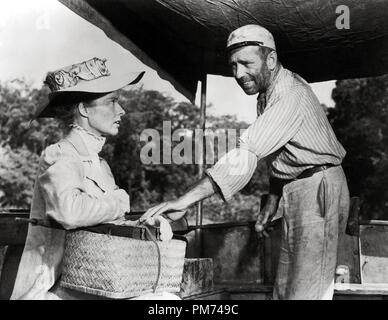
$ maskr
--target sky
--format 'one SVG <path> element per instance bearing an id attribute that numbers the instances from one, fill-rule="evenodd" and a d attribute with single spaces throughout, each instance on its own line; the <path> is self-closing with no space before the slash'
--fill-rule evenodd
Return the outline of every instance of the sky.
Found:
<path id="1" fill-rule="evenodd" d="M 159 78 L 156 72 L 145 65 L 129 52 L 106 36 L 104 32 L 80 17 L 56 0 L 0 0 L 0 81 L 6 81 L 23 78 L 36 87 L 41 87 L 47 72 L 95 57 L 107 58 L 109 62 L 109 69 L 128 67 L 135 71 L 145 70 L 146 73 L 142 80 L 142 84 L 145 89 L 157 90 L 170 95 L 178 101 L 188 101 L 185 97 L 175 90 L 170 83 Z M 207 104 L 213 105 L 209 112 L 216 115 L 233 114 L 239 119 L 250 123 L 256 118 L 256 96 L 246 96 L 233 78 L 212 75 L 208 75 L 207 94 Z M 311 84 L 311 85 L 319 100 L 330 107 L 334 106 L 334 102 L 331 98 L 331 92 L 335 85 L 335 80 Z M 199 88 L 197 94 L 197 104 L 199 104 Z"/>

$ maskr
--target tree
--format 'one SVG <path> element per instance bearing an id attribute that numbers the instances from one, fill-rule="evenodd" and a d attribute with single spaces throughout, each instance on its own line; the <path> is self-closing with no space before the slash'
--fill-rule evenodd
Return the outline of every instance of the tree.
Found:
<path id="1" fill-rule="evenodd" d="M 39 158 L 37 154 L 30 151 L 24 146 L 17 149 L 13 149 L 8 146 L 4 147 L 0 147 L 0 207 L 7 207 L 24 208 L 28 206 L 31 200 L 33 192 L 33 186 L 38 165 Z"/>
<path id="2" fill-rule="evenodd" d="M 171 121 L 171 131 L 178 129 L 185 129 L 193 133 L 195 129 L 199 127 L 199 108 L 189 103 L 183 102 L 178 103 L 157 91 L 147 91 L 140 89 L 122 93 L 120 102 L 128 114 L 124 117 L 119 135 L 110 139 L 104 148 L 103 155 L 110 163 L 118 184 L 129 192 L 131 196 L 131 209 L 137 211 L 142 211 L 159 202 L 175 198 L 182 194 L 198 180 L 198 166 L 194 164 L 180 165 L 173 164 L 147 165 L 141 163 L 139 155 L 142 146 L 139 142 L 140 135 L 143 130 L 149 128 L 156 129 L 162 137 L 163 133 L 162 121 Z M 266 166 L 261 161 L 250 183 L 228 204 L 224 204 L 220 198 L 214 197 L 204 202 L 205 219 L 212 221 L 225 221 L 248 220 L 252 219 L 252 212 L 256 214 L 260 205 L 260 196 L 268 187 L 268 182 Z M 207 128 L 213 132 L 218 129 L 244 129 L 249 126 L 244 122 L 240 122 L 233 116 L 207 116 Z M 215 155 L 215 162 L 226 150 L 218 150 Z M 193 222 L 195 213 L 194 207 L 190 212 L 189 217 Z M 180 142 L 174 142 L 171 147 L 173 148 Z M 210 149 L 216 149 L 213 144 Z"/>
<path id="3" fill-rule="evenodd" d="M 31 122 L 36 106 L 46 103 L 47 91 L 34 89 L 27 83 L 23 81 L 16 81 L 13 83 L 0 84 L 0 207 L 13 207 L 24 208 L 29 207 L 32 198 L 33 186 L 38 165 L 38 159 L 40 154 L 44 147 L 58 140 L 61 136 L 62 132 L 58 129 L 58 125 L 55 121 L 47 120 L 40 120 Z"/>
<path id="4" fill-rule="evenodd" d="M 181 110 L 195 109 L 191 104 L 174 102 L 172 98 L 155 91 L 138 90 L 122 91 L 120 103 L 127 112 L 126 116 L 122 118 L 122 125 L 119 134 L 115 137 L 110 138 L 104 148 L 102 155 L 110 164 L 118 185 L 127 190 L 131 196 L 133 210 L 142 210 L 167 198 L 171 198 L 181 194 L 194 180 L 196 169 L 194 165 L 146 165 L 140 162 L 140 152 L 142 145 L 140 141 L 140 135 L 143 130 L 149 128 L 156 129 L 163 137 L 163 121 L 172 121 L 172 131 L 185 125 L 185 119 L 189 117 L 190 111 L 185 114 Z"/>
<path id="5" fill-rule="evenodd" d="M 163 121 L 171 121 L 171 131 L 184 128 L 189 134 L 199 127 L 199 108 L 187 102 L 176 102 L 172 98 L 157 91 L 139 88 L 126 91 L 122 91 L 120 103 L 127 113 L 123 118 L 118 136 L 108 138 L 101 155 L 110 165 L 118 185 L 130 194 L 132 211 L 142 211 L 157 203 L 178 197 L 198 180 L 198 166 L 194 164 L 143 164 L 140 159 L 140 151 L 145 143 L 140 141 L 140 136 L 144 129 L 151 128 L 157 130 L 163 137 Z M 63 136 L 64 132 L 54 119 L 42 119 L 31 122 L 36 106 L 47 102 L 47 88 L 35 89 L 21 81 L 16 84 L 0 84 L 0 199 L 0 207 L 29 207 L 40 154 L 46 146 L 56 142 Z M 205 218 L 211 221 L 249 220 L 260 205 L 260 197 L 267 187 L 268 182 L 265 164 L 259 164 L 258 169 L 249 184 L 227 204 L 223 204 L 221 200 L 215 197 L 204 202 Z M 235 129 L 247 128 L 247 123 L 237 121 L 234 116 L 208 116 L 207 127 L 212 130 Z M 219 150 L 215 152 L 215 161 L 226 151 Z M 171 148 L 174 148 L 181 141 L 174 141 Z M 193 220 L 195 210 L 191 210 L 190 216 Z"/>
<path id="6" fill-rule="evenodd" d="M 388 180 L 387 172 L 388 164 L 388 75 L 378 77 L 337 81 L 332 97 L 336 104 L 329 112 L 329 117 L 337 136 L 347 152 L 343 165 L 347 177 L 351 195 L 361 197 L 363 202 L 361 215 L 365 218 L 382 219 L 388 219 L 388 191 L 386 187 Z"/>
<path id="7" fill-rule="evenodd" d="M 48 89 L 44 87 L 40 90 L 31 88 L 30 85 L 22 81 L 19 81 L 13 84 L 10 83 L 0 84 L 0 142 L 2 146 L 7 145 L 14 149 L 19 148 L 24 146 L 33 153 L 40 154 L 43 149 L 48 145 L 53 143 L 59 140 L 63 133 L 61 130 L 58 130 L 58 122 L 48 119 L 41 119 L 32 121 L 36 107 L 47 103 L 47 97 Z"/>

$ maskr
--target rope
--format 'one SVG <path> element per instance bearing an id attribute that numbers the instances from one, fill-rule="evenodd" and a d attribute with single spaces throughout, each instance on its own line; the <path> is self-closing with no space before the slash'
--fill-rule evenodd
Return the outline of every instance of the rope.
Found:
<path id="1" fill-rule="evenodd" d="M 158 255 L 158 268 L 157 279 L 153 289 L 153 293 L 155 293 L 157 288 L 159 284 L 161 273 L 161 254 L 159 245 L 157 242 L 157 241 L 154 236 L 149 229 L 148 226 L 144 225 L 145 229 L 151 240 L 156 246 Z"/>

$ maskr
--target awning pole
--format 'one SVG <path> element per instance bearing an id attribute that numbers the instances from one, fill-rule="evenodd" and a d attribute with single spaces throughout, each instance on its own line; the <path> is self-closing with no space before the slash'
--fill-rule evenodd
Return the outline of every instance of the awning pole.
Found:
<path id="1" fill-rule="evenodd" d="M 198 175 L 199 179 L 202 179 L 204 172 L 206 160 L 205 130 L 206 124 L 206 99 L 207 79 L 207 75 L 208 74 L 204 73 L 201 82 L 201 88 L 200 111 L 200 128 L 203 134 L 202 139 L 202 144 L 200 150 L 201 154 L 200 159 L 203 161 L 199 161 L 198 168 Z M 197 206 L 196 222 L 196 226 L 202 225 L 203 217 L 203 204 L 201 200 Z M 201 230 L 197 228 L 195 236 L 198 250 L 200 255 L 202 255 L 202 239 Z"/>

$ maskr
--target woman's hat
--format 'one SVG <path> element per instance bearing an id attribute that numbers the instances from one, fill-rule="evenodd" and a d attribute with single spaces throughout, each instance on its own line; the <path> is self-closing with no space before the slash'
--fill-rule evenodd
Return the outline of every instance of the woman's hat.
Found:
<path id="1" fill-rule="evenodd" d="M 118 90 L 127 86 L 136 84 L 143 76 L 145 72 L 133 72 L 111 73 L 105 64 L 108 59 L 100 59 L 95 57 L 89 60 L 76 64 L 48 73 L 44 82 L 50 89 L 48 104 L 39 107 L 34 118 L 45 117 L 51 117 L 55 116 L 55 108 L 66 105 L 65 101 L 71 101 L 68 96 L 81 97 L 83 92 L 92 95 L 104 94 Z"/>

